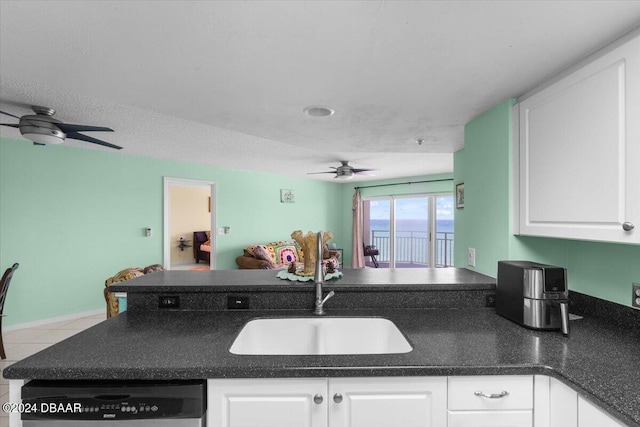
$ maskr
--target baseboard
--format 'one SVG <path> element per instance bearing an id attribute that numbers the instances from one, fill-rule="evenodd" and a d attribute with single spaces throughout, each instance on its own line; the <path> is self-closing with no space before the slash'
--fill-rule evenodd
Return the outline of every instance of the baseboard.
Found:
<path id="1" fill-rule="evenodd" d="M 66 315 L 50 318 L 37 320 L 29 322 L 15 324 L 7 326 L 3 326 L 2 330 L 7 332 L 9 331 L 37 327 L 45 325 L 52 324 L 65 321 L 75 320 L 81 318 L 95 315 L 100 314 L 105 314 L 106 319 L 106 309 L 102 308 L 83 312 Z"/>

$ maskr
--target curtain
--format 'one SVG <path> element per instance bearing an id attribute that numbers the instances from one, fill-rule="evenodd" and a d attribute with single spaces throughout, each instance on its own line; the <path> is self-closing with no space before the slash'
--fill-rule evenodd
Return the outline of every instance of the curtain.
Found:
<path id="1" fill-rule="evenodd" d="M 362 207 L 359 189 L 356 189 L 353 198 L 352 208 L 353 212 L 353 219 L 352 228 L 353 232 L 352 243 L 352 268 L 364 268 L 365 264 L 364 257 L 363 217 Z"/>

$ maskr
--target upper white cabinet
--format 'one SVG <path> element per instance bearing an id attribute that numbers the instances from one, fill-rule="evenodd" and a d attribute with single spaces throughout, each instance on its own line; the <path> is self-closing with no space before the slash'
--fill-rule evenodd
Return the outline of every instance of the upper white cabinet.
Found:
<path id="1" fill-rule="evenodd" d="M 521 101 L 517 106 L 519 137 L 517 148 L 519 176 L 519 194 L 517 200 L 519 233 L 525 235 L 630 243 L 640 243 L 640 35 L 605 51 L 584 65 Z"/>

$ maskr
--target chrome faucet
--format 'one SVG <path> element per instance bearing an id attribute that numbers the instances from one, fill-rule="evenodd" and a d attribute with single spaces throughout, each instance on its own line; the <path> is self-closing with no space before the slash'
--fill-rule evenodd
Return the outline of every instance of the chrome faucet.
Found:
<path id="1" fill-rule="evenodd" d="M 323 241 L 322 243 L 323 237 L 322 232 L 317 232 L 317 254 L 314 278 L 316 299 L 315 297 L 315 304 L 314 315 L 321 315 L 325 314 L 324 303 L 334 295 L 334 291 L 329 292 L 323 300 L 323 292 L 322 287 L 324 279 L 324 275 L 322 263 Z"/>

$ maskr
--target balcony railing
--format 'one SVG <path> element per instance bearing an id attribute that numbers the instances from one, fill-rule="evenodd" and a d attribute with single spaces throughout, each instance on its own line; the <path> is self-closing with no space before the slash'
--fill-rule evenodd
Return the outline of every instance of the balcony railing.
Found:
<path id="1" fill-rule="evenodd" d="M 427 232 L 407 231 L 396 232 L 395 249 L 395 258 L 396 268 L 403 264 L 407 264 L 417 267 L 430 267 L 429 262 L 429 238 Z M 437 232 L 435 244 L 435 267 L 451 267 L 453 264 L 453 248 L 454 244 L 453 240 L 454 236 L 454 232 Z M 382 263 L 389 263 L 390 259 L 390 240 L 389 231 L 385 230 L 371 230 L 371 237 L 370 241 L 379 251 L 378 261 Z"/>

